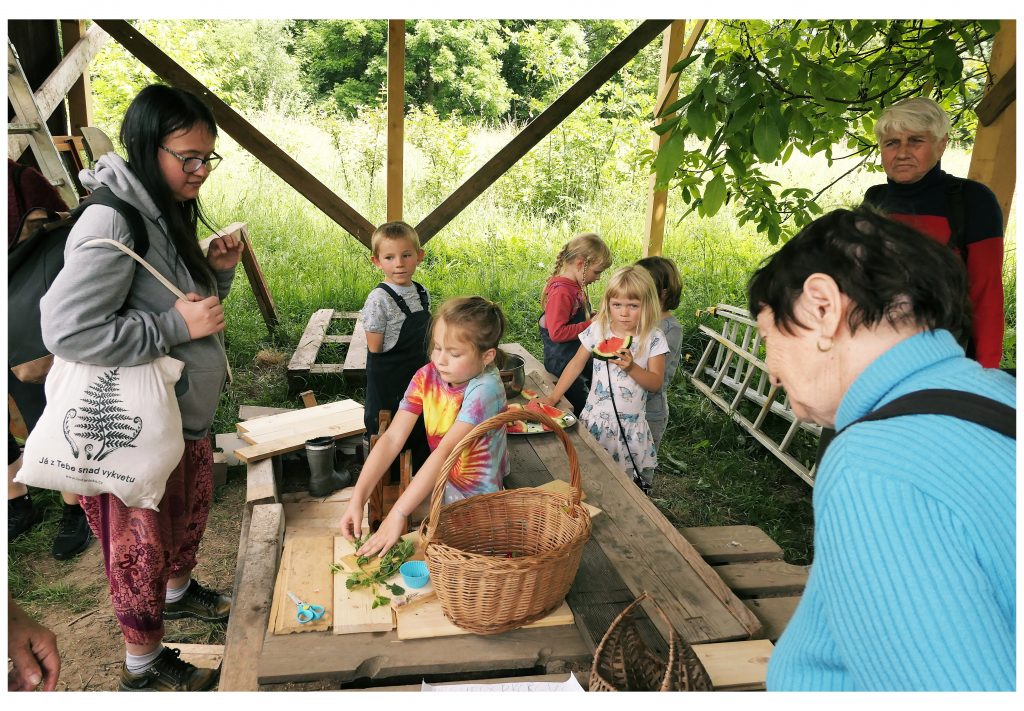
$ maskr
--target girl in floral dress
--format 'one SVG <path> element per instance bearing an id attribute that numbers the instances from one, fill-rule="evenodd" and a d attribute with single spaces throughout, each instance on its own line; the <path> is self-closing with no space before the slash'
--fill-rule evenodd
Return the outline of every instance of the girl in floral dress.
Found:
<path id="1" fill-rule="evenodd" d="M 580 418 L 590 433 L 645 493 L 649 493 L 657 461 L 654 440 L 645 417 L 647 396 L 662 388 L 666 354 L 669 350 L 666 337 L 657 327 L 660 320 L 660 304 L 654 282 L 647 270 L 634 265 L 620 268 L 612 276 L 602 298 L 600 310 L 589 327 L 579 334 L 580 347 L 566 367 L 552 392 L 542 401 L 554 406 L 582 371 L 596 346 L 608 339 L 632 337 L 630 347 L 617 349 L 615 357 L 608 360 L 594 359 L 590 391 Z"/>

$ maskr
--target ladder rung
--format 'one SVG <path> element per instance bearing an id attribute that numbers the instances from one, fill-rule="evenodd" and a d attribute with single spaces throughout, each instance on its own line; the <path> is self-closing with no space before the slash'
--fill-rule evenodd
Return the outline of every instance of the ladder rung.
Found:
<path id="1" fill-rule="evenodd" d="M 10 134 L 27 134 L 40 130 L 40 123 L 10 123 L 8 129 Z"/>

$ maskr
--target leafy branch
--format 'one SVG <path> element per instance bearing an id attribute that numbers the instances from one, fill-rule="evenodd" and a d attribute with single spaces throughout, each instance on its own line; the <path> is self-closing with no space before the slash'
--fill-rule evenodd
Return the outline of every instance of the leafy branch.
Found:
<path id="1" fill-rule="evenodd" d="M 414 553 L 415 548 L 411 541 L 401 538 L 380 560 L 380 564 L 374 569 L 370 562 L 377 556 L 360 556 L 355 560 L 360 571 L 349 574 L 345 584 L 348 590 L 369 588 L 374 597 L 371 609 L 375 609 L 390 602 L 390 598 L 381 594 L 379 586 L 383 586 L 387 591 L 396 596 L 404 594 L 405 590 L 401 586 L 387 582 Z M 342 572 L 342 567 L 332 562 L 331 567 L 332 573 Z M 365 542 L 361 537 L 356 539 L 354 546 L 357 550 Z"/>

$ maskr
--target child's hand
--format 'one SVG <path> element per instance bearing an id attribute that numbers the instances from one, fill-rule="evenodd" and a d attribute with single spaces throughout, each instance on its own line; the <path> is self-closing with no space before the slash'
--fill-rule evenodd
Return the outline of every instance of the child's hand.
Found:
<path id="1" fill-rule="evenodd" d="M 354 498 L 349 501 L 340 520 L 341 533 L 345 538 L 351 542 L 355 540 L 361 532 L 362 522 L 363 504 L 357 502 Z"/>
<path id="2" fill-rule="evenodd" d="M 549 406 L 556 407 L 558 401 L 551 395 L 547 395 L 543 396 L 539 396 L 526 405 L 528 409 L 537 409 L 535 408 L 529 408 L 529 405 L 536 401 Z"/>
<path id="3" fill-rule="evenodd" d="M 374 534 L 356 551 L 357 555 L 364 556 L 376 555 L 383 557 L 405 532 L 408 525 L 408 519 L 393 506 L 391 511 Z"/>
<path id="4" fill-rule="evenodd" d="M 628 348 L 624 348 L 617 351 L 618 356 L 610 361 L 618 366 L 626 372 L 628 373 L 634 363 L 633 354 Z"/>

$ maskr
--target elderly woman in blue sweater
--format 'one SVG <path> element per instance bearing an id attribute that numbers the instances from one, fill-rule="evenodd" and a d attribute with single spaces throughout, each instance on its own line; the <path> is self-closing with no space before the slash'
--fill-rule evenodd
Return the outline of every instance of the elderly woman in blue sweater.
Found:
<path id="1" fill-rule="evenodd" d="M 949 250 L 907 227 L 866 210 L 836 210 L 810 224 L 763 264 L 749 282 L 749 302 L 766 347 L 766 363 L 773 382 L 784 387 L 797 417 L 836 428 L 838 433 L 819 465 L 814 494 L 815 556 L 804 596 L 770 659 L 767 682 L 769 690 L 1013 690 L 1015 685 L 1015 379 L 966 358 L 962 344 L 971 332 L 965 268 Z M 928 405 L 907 405 L 903 415 L 881 410 L 896 399 L 925 390 L 947 390 Z"/>

